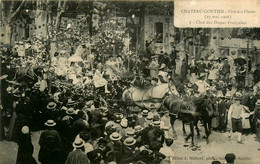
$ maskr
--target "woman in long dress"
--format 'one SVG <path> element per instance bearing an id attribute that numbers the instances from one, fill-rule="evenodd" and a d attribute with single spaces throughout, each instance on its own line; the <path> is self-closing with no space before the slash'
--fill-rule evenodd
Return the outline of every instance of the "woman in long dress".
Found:
<path id="1" fill-rule="evenodd" d="M 105 89 L 105 93 L 110 93 L 110 92 L 107 87 L 107 83 L 108 83 L 106 79 L 103 78 L 104 71 L 102 74 L 102 65 L 99 63 L 97 66 L 97 70 L 96 70 L 94 75 L 93 78 L 94 84 L 96 88 L 104 87 Z"/>

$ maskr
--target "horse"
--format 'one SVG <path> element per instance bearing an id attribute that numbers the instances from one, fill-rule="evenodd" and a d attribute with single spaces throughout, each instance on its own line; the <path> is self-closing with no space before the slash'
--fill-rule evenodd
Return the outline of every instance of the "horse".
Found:
<path id="1" fill-rule="evenodd" d="M 176 88 L 171 81 L 168 83 L 163 83 L 160 85 L 155 86 L 153 85 L 145 87 L 140 87 L 132 86 L 124 91 L 122 95 L 122 98 L 123 102 L 131 102 L 143 109 L 150 109 L 148 110 L 154 109 L 158 110 L 161 106 L 162 103 L 164 99 L 167 95 L 179 95 L 179 94 Z"/>
<path id="2" fill-rule="evenodd" d="M 174 123 L 177 118 L 181 119 L 183 123 L 183 131 L 185 132 L 184 124 L 189 124 L 190 128 L 190 133 L 185 139 L 186 143 L 188 141 L 191 136 L 191 142 L 193 146 L 194 144 L 194 127 L 198 122 L 198 121 L 202 119 L 205 130 L 206 135 L 205 138 L 208 144 L 209 142 L 208 138 L 210 134 L 212 115 L 213 108 L 211 104 L 212 104 L 208 98 L 203 96 L 198 98 L 190 97 L 186 97 L 184 98 L 173 95 L 168 95 L 170 96 L 166 97 L 163 103 L 164 107 L 169 110 L 170 114 L 170 119 L 173 130 L 174 132 Z M 196 129 L 199 135 L 199 131 L 197 127 L 197 125 Z M 210 102 L 210 105 L 206 104 Z"/>

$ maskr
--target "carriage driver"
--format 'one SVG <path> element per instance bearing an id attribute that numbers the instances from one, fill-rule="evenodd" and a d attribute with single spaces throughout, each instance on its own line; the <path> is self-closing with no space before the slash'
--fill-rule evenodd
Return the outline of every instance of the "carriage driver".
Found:
<path id="1" fill-rule="evenodd" d="M 238 92 L 237 92 L 234 99 L 235 101 L 235 103 L 230 106 L 228 113 L 228 123 L 232 125 L 232 129 L 233 133 L 238 133 L 238 138 L 237 142 L 241 144 L 242 142 L 242 116 L 243 110 L 247 110 L 249 113 L 249 110 L 247 106 L 241 105 L 242 94 Z"/>

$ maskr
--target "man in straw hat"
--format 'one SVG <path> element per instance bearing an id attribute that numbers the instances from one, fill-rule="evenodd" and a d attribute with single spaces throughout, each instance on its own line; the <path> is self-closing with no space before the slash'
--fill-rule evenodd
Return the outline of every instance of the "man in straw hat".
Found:
<path id="1" fill-rule="evenodd" d="M 121 148 L 117 148 L 119 147 L 117 146 L 122 147 L 122 141 L 121 143 L 122 135 L 117 132 L 114 132 L 109 136 L 110 140 L 110 141 L 107 145 L 108 148 L 112 151 L 114 151 L 115 149 L 119 149 Z"/>
<path id="2" fill-rule="evenodd" d="M 122 157 L 121 162 L 124 163 L 129 163 L 134 162 L 134 160 L 136 156 L 137 153 L 135 151 L 135 146 L 134 146 L 136 142 L 136 141 L 133 137 L 129 137 L 125 139 L 123 143 L 124 145 L 122 152 Z"/>
<path id="3" fill-rule="evenodd" d="M 49 102 L 46 108 L 48 109 L 44 112 L 45 118 L 46 118 L 50 119 L 55 120 L 57 119 L 57 115 L 58 113 L 56 109 L 57 105 L 55 102 Z"/>
<path id="4" fill-rule="evenodd" d="M 60 137 L 59 133 L 53 128 L 57 125 L 56 124 L 53 120 L 46 120 L 48 121 L 44 124 L 47 128 L 46 130 L 41 133 L 39 141 L 40 149 L 38 156 L 39 161 L 42 163 L 58 163 L 59 161 L 59 151 L 61 143 Z"/>
<path id="5" fill-rule="evenodd" d="M 71 151 L 68 156 L 66 162 L 66 164 L 85 164 L 89 163 L 89 161 L 86 154 L 84 152 L 84 141 L 81 139 L 80 138 L 76 139 L 73 143 L 73 148 L 74 146 L 75 150 Z"/>
<path id="6" fill-rule="evenodd" d="M 141 112 L 141 116 L 138 117 L 136 123 L 136 125 L 141 125 L 139 126 L 145 127 L 146 119 L 146 118 L 148 115 L 149 111 L 148 110 L 144 110 Z"/>
<path id="7" fill-rule="evenodd" d="M 241 144 L 242 142 L 242 114 L 244 109 L 248 110 L 248 107 L 241 105 L 241 101 L 242 95 L 241 93 L 237 92 L 234 99 L 235 101 L 235 103 L 230 106 L 228 113 L 228 122 L 232 124 L 232 129 L 233 133 L 237 133 L 238 137 L 238 138 L 237 142 Z"/>

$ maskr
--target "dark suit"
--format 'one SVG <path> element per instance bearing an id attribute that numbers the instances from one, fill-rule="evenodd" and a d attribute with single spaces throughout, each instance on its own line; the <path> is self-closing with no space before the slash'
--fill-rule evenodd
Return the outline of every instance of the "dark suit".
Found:
<path id="1" fill-rule="evenodd" d="M 124 147 L 122 151 L 122 158 L 120 162 L 120 163 L 124 164 L 133 163 L 137 155 L 136 154 L 133 150 L 132 148 L 128 147 Z"/>
<path id="2" fill-rule="evenodd" d="M 260 75 L 259 77 L 260 73 L 260 69 L 259 68 L 257 69 L 253 72 L 254 82 L 255 84 L 259 82 L 260 80 Z"/>
<path id="3" fill-rule="evenodd" d="M 255 104 L 257 100 L 255 96 L 250 96 L 249 94 L 245 94 L 242 98 L 242 100 L 241 104 L 242 104 L 248 107 L 250 111 L 250 112 L 254 111 L 255 107 Z M 251 132 L 255 132 L 255 124 L 253 119 L 253 115 L 250 115 L 249 120 L 250 122 Z"/>
<path id="4" fill-rule="evenodd" d="M 50 130 L 46 130 L 41 133 L 39 143 L 40 147 L 39 156 L 38 158 L 41 163 L 45 164 L 58 163 L 59 159 L 59 151 L 61 143 L 60 137 L 57 131 L 52 129 L 48 129 Z"/>
<path id="5" fill-rule="evenodd" d="M 227 104 L 224 100 L 220 100 L 218 104 L 219 118 L 219 130 L 225 130 L 226 128 L 226 119 L 225 121 L 226 115 Z"/>

